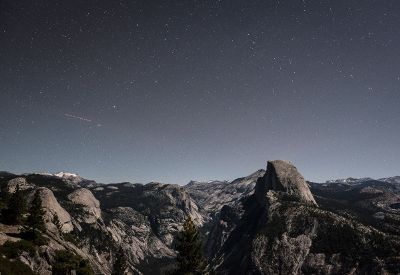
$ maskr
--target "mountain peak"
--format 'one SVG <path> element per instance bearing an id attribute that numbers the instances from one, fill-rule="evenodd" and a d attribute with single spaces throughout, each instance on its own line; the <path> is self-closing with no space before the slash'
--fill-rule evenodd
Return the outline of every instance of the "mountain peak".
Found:
<path id="1" fill-rule="evenodd" d="M 76 178 L 81 176 L 78 175 L 73 173 L 63 172 L 57 172 L 59 173 L 55 173 L 54 176 L 62 178 Z"/>
<path id="2" fill-rule="evenodd" d="M 309 203 L 316 205 L 316 202 L 303 176 L 299 173 L 297 169 L 291 162 L 282 160 L 275 160 L 273 161 L 268 161 L 267 168 L 266 172 L 264 176 L 258 180 L 256 187 L 256 195 L 259 201 L 264 201 L 266 193 L 270 190 L 282 192 L 298 197 L 301 201 Z"/>

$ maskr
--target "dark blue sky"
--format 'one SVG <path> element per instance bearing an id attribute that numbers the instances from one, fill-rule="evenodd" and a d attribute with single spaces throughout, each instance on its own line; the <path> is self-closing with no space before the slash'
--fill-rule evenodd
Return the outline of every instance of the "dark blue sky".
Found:
<path id="1" fill-rule="evenodd" d="M 69 171 L 102 182 L 128 181 L 137 182 L 159 181 L 183 184 L 192 179 L 232 179 L 265 167 L 268 159 L 285 159 L 293 161 L 308 180 L 323 181 L 327 179 L 352 176 L 384 177 L 400 174 L 400 0 L 265 1 L 229 0 L 211 1 L 58 1 L 22 1 L 0 0 L 0 169 L 14 172 Z"/>

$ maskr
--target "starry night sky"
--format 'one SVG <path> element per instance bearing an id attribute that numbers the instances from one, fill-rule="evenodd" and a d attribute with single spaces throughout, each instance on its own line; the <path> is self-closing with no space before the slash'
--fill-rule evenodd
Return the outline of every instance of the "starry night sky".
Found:
<path id="1" fill-rule="evenodd" d="M 265 167 L 268 159 L 285 159 L 293 161 L 308 180 L 321 181 L 334 178 L 371 176 L 375 178 L 400 174 L 400 0 L 321 0 L 278 0 L 162 1 L 154 0 L 120 1 L 0 0 L 0 169 L 15 172 L 76 172 L 84 177 L 104 182 L 130 181 L 139 182 L 157 181 L 183 184 L 192 179 L 232 179 Z"/>

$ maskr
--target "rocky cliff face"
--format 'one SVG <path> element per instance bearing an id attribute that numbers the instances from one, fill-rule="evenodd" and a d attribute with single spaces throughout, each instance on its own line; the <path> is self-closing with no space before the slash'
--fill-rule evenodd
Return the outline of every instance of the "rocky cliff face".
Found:
<path id="1" fill-rule="evenodd" d="M 61 234 L 64 233 L 70 233 L 73 229 L 72 220 L 71 216 L 59 203 L 55 197 L 52 191 L 47 188 L 43 187 L 35 188 L 39 193 L 42 201 L 42 205 L 45 211 L 45 222 L 47 230 L 54 233 L 58 233 L 59 230 Z M 59 220 L 59 225 L 54 224 L 56 215 Z M 30 192 L 31 196 L 33 195 L 33 192 Z"/>
<path id="2" fill-rule="evenodd" d="M 309 189 L 309 188 L 302 175 L 298 172 L 296 167 L 289 162 L 280 160 L 273 161 L 269 161 L 267 165 L 267 171 L 263 178 L 258 181 L 256 188 L 256 195 L 259 202 L 263 204 L 265 199 L 265 194 L 270 190 L 277 192 L 281 192 L 294 197 L 305 203 L 316 205 L 316 203 Z"/>
<path id="3" fill-rule="evenodd" d="M 125 183 L 102 185 L 68 173 L 17 176 L 7 173 L 0 173 L 1 198 L 7 197 L 15 191 L 17 186 L 23 192 L 29 205 L 35 192 L 39 192 L 45 212 L 46 231 L 44 236 L 49 240 L 33 253 L 24 252 L 18 256 L 20 261 L 39 274 L 51 274 L 57 251 L 66 250 L 87 260 L 97 274 L 111 274 L 117 252 L 122 249 L 127 261 L 126 274 L 162 274 L 174 264 L 175 252 L 175 237 L 186 217 L 190 216 L 200 228 L 204 238 L 204 251 L 209 263 L 209 271 L 218 274 L 367 274 L 400 274 L 400 189 L 395 178 L 376 180 L 367 179 L 330 182 L 325 184 L 307 183 L 290 161 L 269 161 L 266 170 L 260 170 L 246 177 L 232 181 L 192 182 L 185 186 L 156 183 L 142 184 Z M 0 251 L 6 241 L 17 242 L 23 238 L 21 226 L 5 225 L 0 222 Z"/>
<path id="4" fill-rule="evenodd" d="M 216 222 L 212 232 L 216 236 L 210 236 L 210 239 L 222 239 L 226 242 L 220 242 L 218 247 L 214 246 L 211 254 L 212 264 L 217 273 L 226 274 L 236 273 L 241 274 L 251 273 L 274 274 L 274 265 L 263 256 L 268 255 L 270 259 L 278 260 L 278 252 L 286 257 L 286 263 L 293 267 L 284 272 L 297 272 L 298 266 L 293 268 L 294 262 L 301 260 L 301 251 L 306 251 L 310 241 L 306 235 L 291 239 L 283 238 L 279 243 L 275 244 L 277 253 L 273 257 L 269 254 L 275 237 L 279 237 L 283 227 L 284 217 L 277 212 L 280 208 L 280 199 L 292 200 L 314 208 L 316 204 L 306 183 L 295 167 L 288 162 L 280 161 L 268 162 L 266 173 L 257 179 L 254 194 L 243 198 L 242 203 L 244 211 L 242 215 L 237 215 L 237 210 L 224 208 L 219 217 L 220 221 Z M 261 234 L 266 230 L 272 234 L 272 239 Z M 291 259 L 292 263 L 288 263 L 290 255 L 296 252 L 297 258 Z M 223 228 L 232 228 L 229 233 Z M 285 254 L 292 250 L 291 254 Z"/>
<path id="5" fill-rule="evenodd" d="M 163 268 L 167 268 L 171 265 L 176 254 L 174 250 L 174 238 L 187 216 L 191 216 L 200 227 L 203 223 L 203 216 L 199 213 L 196 205 L 184 188 L 177 185 L 167 185 L 156 183 L 151 183 L 146 185 L 125 183 L 109 185 L 88 184 L 86 180 L 79 179 L 57 175 L 29 175 L 22 177 L 8 174 L 0 179 L 2 195 L 14 193 L 17 185 L 26 194 L 28 206 L 35 192 L 39 192 L 45 213 L 45 222 L 47 231 L 44 236 L 49 240 L 48 244 L 41 246 L 39 254 L 34 256 L 25 256 L 22 261 L 28 264 L 33 270 L 42 274 L 51 274 L 51 266 L 56 250 L 67 250 L 79 255 L 90 262 L 96 274 L 111 274 L 113 262 L 116 254 L 121 247 L 127 260 L 126 273 L 131 274 L 159 274 Z M 13 233 L 2 232 L 0 245 L 8 241 L 16 242 L 21 240 L 22 228 L 18 226 L 13 226 Z M 85 188 L 81 187 L 81 182 L 85 183 Z M 55 221 L 56 215 L 59 221 L 57 225 Z"/>
<path id="6" fill-rule="evenodd" d="M 219 274 L 364 274 L 369 271 L 380 273 L 398 273 L 400 266 L 400 260 L 395 256 L 400 250 L 398 235 L 391 236 L 372 227 L 361 223 L 349 216 L 345 217 L 319 207 L 313 197 L 307 184 L 294 166 L 288 162 L 278 161 L 273 161 L 268 163 L 267 171 L 263 178 L 258 179 L 254 195 L 248 197 L 244 203 L 245 212 L 240 219 L 233 222 L 234 228 L 224 242 L 211 258 L 214 271 Z M 219 224 L 226 225 L 222 215 Z M 215 238 L 222 238 L 216 233 Z"/>
<path id="7" fill-rule="evenodd" d="M 100 203 L 94 196 L 91 191 L 85 188 L 79 188 L 74 191 L 68 195 L 68 199 L 75 205 L 81 208 L 81 212 L 79 216 L 79 221 L 90 224 L 96 223 L 97 220 L 101 219 L 101 214 Z"/>

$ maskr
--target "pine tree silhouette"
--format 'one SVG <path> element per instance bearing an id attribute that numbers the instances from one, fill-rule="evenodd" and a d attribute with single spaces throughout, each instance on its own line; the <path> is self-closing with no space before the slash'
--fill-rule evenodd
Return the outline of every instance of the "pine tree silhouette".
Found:
<path id="1" fill-rule="evenodd" d="M 185 275 L 194 274 L 205 274 L 205 261 L 202 254 L 202 243 L 199 237 L 199 233 L 197 227 L 189 216 L 183 224 L 183 229 L 178 236 L 177 249 L 178 253 L 177 260 L 177 265 L 178 267 L 173 274 Z"/>
<path id="2" fill-rule="evenodd" d="M 39 191 L 36 191 L 31 206 L 30 211 L 30 215 L 28 218 L 27 225 L 29 226 L 29 230 L 30 234 L 33 239 L 37 239 L 40 235 L 39 234 L 40 231 L 45 231 L 45 229 L 44 216 L 45 212 L 42 207 L 42 201 L 40 196 Z"/>
<path id="3" fill-rule="evenodd" d="M 9 201 L 7 209 L 5 209 L 4 214 L 6 222 L 10 224 L 22 224 L 23 220 L 23 215 L 26 211 L 26 206 L 25 201 L 19 188 L 18 184 L 15 191 L 12 195 Z"/>

